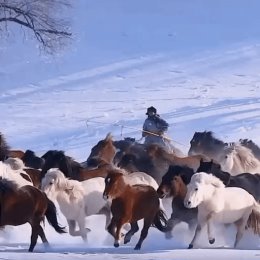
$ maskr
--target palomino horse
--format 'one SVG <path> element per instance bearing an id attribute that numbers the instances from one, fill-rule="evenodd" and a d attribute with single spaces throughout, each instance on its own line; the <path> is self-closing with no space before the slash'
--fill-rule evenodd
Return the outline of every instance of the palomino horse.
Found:
<path id="1" fill-rule="evenodd" d="M 250 228 L 252 228 L 256 234 L 260 235 L 260 228 L 259 224 L 260 218 L 260 206 L 256 201 L 253 196 L 243 189 L 235 187 L 231 187 L 225 188 L 224 183 L 216 177 L 210 174 L 202 172 L 193 175 L 190 182 L 187 186 L 187 193 L 184 201 L 186 208 L 193 208 L 198 207 L 198 224 L 193 238 L 188 248 L 192 248 L 197 241 L 203 227 L 207 225 L 209 243 L 212 244 L 215 242 L 215 237 L 213 233 L 213 227 L 212 225 L 214 221 L 227 224 L 232 223 L 236 224 L 237 230 L 234 247 L 236 247 L 244 232 L 246 225 Z"/>
<path id="2" fill-rule="evenodd" d="M 248 192 L 258 201 L 260 200 L 260 174 L 256 174 L 244 173 L 233 176 L 228 173 L 221 170 L 221 166 L 219 164 L 212 162 L 214 161 L 206 162 L 201 161 L 200 163 L 200 167 L 198 168 L 197 172 L 202 172 L 211 173 L 222 181 L 226 187 L 238 187 L 242 188 Z"/>
<path id="3" fill-rule="evenodd" d="M 108 227 L 108 231 L 115 239 L 114 246 L 118 247 L 120 243 L 121 231 L 124 224 L 129 223 L 131 224 L 131 228 L 125 236 L 124 241 L 125 244 L 130 242 L 131 238 L 139 229 L 137 222 L 139 220 L 144 219 L 144 225 L 138 242 L 135 247 L 136 250 L 140 249 L 142 244 L 148 233 L 149 228 L 153 223 L 160 231 L 164 232 L 166 227 L 166 220 L 164 212 L 160 208 L 159 198 L 154 188 L 147 185 L 129 185 L 123 175 L 110 169 L 105 180 L 105 189 L 103 195 L 105 199 L 111 199 L 112 201 L 111 209 L 112 215 L 112 220 Z"/>
<path id="4" fill-rule="evenodd" d="M 99 214 L 104 214 L 106 217 L 106 228 L 110 221 L 110 207 L 108 203 L 103 199 L 103 193 L 105 186 L 104 178 L 94 178 L 81 182 L 74 180 L 70 180 L 64 176 L 64 174 L 58 169 L 49 169 L 46 174 L 42 181 L 42 188 L 49 198 L 53 200 L 57 200 L 61 211 L 66 218 L 69 226 L 69 231 L 70 235 L 75 236 L 81 236 L 84 241 L 88 240 L 87 239 L 87 234 L 88 230 L 85 226 L 85 218 L 92 215 Z M 75 230 L 77 223 L 79 230 Z"/>
<path id="5" fill-rule="evenodd" d="M 32 186 L 24 186 L 20 188 L 13 182 L 6 179 L 2 179 L 4 180 L 0 180 L 0 211 L 1 209 L 0 227 L 7 225 L 11 225 L 16 226 L 24 224 L 28 222 L 31 226 L 32 230 L 31 237 L 31 241 L 29 251 L 32 252 L 37 242 L 38 235 L 40 236 L 44 245 L 48 244 L 46 237 L 40 224 L 44 219 L 44 215 L 57 233 L 65 233 L 64 228 L 60 227 L 57 220 L 56 208 L 53 202 L 47 198 L 46 194 L 36 188 Z"/>
<path id="6" fill-rule="evenodd" d="M 194 172 L 193 170 L 187 167 L 175 166 L 170 166 L 168 171 L 163 177 L 158 189 L 157 190 L 159 197 L 163 199 L 166 198 L 172 198 L 172 211 L 171 216 L 167 223 L 167 231 L 165 235 L 168 239 L 172 237 L 172 231 L 175 226 L 181 222 L 185 222 L 189 225 L 189 229 L 194 229 L 197 223 L 197 208 L 191 209 L 187 209 L 184 205 L 184 200 L 187 190 L 186 186 L 189 182 Z"/>
<path id="7" fill-rule="evenodd" d="M 256 145 L 252 140 L 246 139 L 240 139 L 239 141 L 241 145 L 242 145 L 250 149 L 254 155 L 259 161 L 260 159 L 260 150 L 259 146 Z"/>
<path id="8" fill-rule="evenodd" d="M 190 143 L 189 155 L 201 154 L 213 159 L 221 165 L 222 169 L 228 172 L 233 175 L 236 175 L 244 172 L 255 173 L 260 172 L 260 162 L 254 155 L 250 149 L 246 147 L 239 144 L 234 143 L 228 144 L 214 137 L 212 132 L 196 132 L 195 133 Z"/>
<path id="9" fill-rule="evenodd" d="M 253 154 L 251 150 L 243 146 L 239 145 L 232 145 L 234 146 L 227 147 L 223 150 L 223 154 L 219 156 L 219 163 L 224 171 L 228 172 L 233 175 L 235 175 L 246 172 L 254 174 L 256 173 L 260 173 L 260 162 Z"/>
<path id="10" fill-rule="evenodd" d="M 147 147 L 147 151 L 148 155 L 152 158 L 153 163 L 161 165 L 161 164 L 166 163 L 169 167 L 169 165 L 173 165 L 186 166 L 193 169 L 195 171 L 197 170 L 200 164 L 200 160 L 202 159 L 206 161 L 206 160 L 210 160 L 205 156 L 201 155 L 194 155 L 186 157 L 179 157 L 174 154 L 167 152 L 164 148 L 153 144 Z"/>

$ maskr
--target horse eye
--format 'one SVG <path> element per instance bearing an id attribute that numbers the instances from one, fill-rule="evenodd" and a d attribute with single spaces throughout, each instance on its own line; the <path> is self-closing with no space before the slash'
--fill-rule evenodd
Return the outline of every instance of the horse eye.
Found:
<path id="1" fill-rule="evenodd" d="M 50 182 L 49 185 L 53 185 L 53 182 Z"/>
<path id="2" fill-rule="evenodd" d="M 198 191 L 198 188 L 195 188 L 195 191 Z"/>
<path id="3" fill-rule="evenodd" d="M 108 183 L 109 185 L 111 178 L 107 178 L 106 181 L 107 185 Z"/>
<path id="4" fill-rule="evenodd" d="M 225 158 L 226 159 L 229 157 L 226 155 Z"/>

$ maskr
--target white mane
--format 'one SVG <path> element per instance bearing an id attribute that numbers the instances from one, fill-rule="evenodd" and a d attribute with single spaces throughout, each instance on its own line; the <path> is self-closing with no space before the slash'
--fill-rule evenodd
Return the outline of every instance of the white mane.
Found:
<path id="1" fill-rule="evenodd" d="M 252 151 L 248 148 L 239 144 L 235 144 L 233 145 L 225 148 L 224 152 L 224 156 L 225 155 L 229 157 L 222 160 L 224 161 L 220 162 L 223 167 L 227 171 L 231 173 L 232 174 L 238 174 L 244 172 L 255 173 L 259 172 L 260 168 L 260 162 L 254 155 Z"/>
<path id="2" fill-rule="evenodd" d="M 20 169 L 16 170 L 13 170 L 10 165 L 1 161 L 0 162 L 0 177 L 14 181 L 19 187 L 21 187 L 25 185 L 33 185 L 32 182 L 30 182 L 23 178 L 20 174 L 21 173 L 28 175 L 26 172 Z"/>
<path id="3" fill-rule="evenodd" d="M 48 170 L 43 180 L 42 181 L 43 185 L 46 185 L 50 180 L 54 180 L 55 186 L 55 187 L 57 190 L 66 192 L 69 196 L 71 200 L 75 200 L 82 199 L 83 195 L 84 197 L 85 192 L 82 186 L 81 182 L 75 180 L 71 180 L 65 177 L 65 176 L 59 169 L 55 168 L 52 168 Z"/>
<path id="4" fill-rule="evenodd" d="M 225 186 L 221 180 L 214 176 L 214 175 L 203 172 L 199 172 L 199 173 L 194 174 L 191 179 L 190 183 L 195 183 L 210 184 L 214 186 L 215 187 L 220 188 L 224 188 Z"/>

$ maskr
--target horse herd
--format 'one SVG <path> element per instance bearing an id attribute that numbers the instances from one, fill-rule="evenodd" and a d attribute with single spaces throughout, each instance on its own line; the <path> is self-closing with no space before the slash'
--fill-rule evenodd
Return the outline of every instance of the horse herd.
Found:
<path id="1" fill-rule="evenodd" d="M 134 234 L 139 230 L 138 221 L 144 219 L 140 237 L 134 249 L 140 249 L 150 227 L 153 226 L 165 233 L 166 238 L 171 238 L 175 226 L 182 222 L 186 222 L 190 230 L 194 231 L 194 236 L 189 246 L 190 249 L 196 244 L 203 227 L 207 227 L 208 240 L 211 245 L 215 242 L 214 227 L 214 221 L 226 224 L 234 223 L 237 229 L 234 247 L 238 244 L 246 228 L 252 230 L 255 234 L 260 235 L 260 160 L 260 149 L 252 140 L 244 139 L 234 143 L 226 143 L 214 137 L 213 132 L 195 132 L 190 144 L 190 148 L 187 156 L 177 149 L 170 153 L 157 144 L 144 145 L 131 138 L 116 140 L 109 134 L 92 147 L 90 154 L 85 162 L 77 162 L 71 157 L 66 155 L 63 151 L 51 150 L 39 157 L 32 151 L 12 150 L 0 132 L 0 227 L 7 225 L 21 225 L 28 222 L 32 229 L 31 240 L 29 251 L 33 251 L 39 235 L 44 245 L 49 245 L 41 225 L 45 217 L 57 233 L 66 233 L 65 228 L 59 225 L 54 201 L 59 205 L 60 210 L 67 220 L 70 236 L 81 236 L 83 240 L 87 242 L 87 233 L 91 231 L 86 226 L 86 217 L 97 214 L 101 214 L 105 216 L 104 228 L 114 237 L 114 246 L 118 247 L 122 239 L 124 244 L 129 242 Z M 126 223 L 130 224 L 130 229 L 125 232 Z"/>

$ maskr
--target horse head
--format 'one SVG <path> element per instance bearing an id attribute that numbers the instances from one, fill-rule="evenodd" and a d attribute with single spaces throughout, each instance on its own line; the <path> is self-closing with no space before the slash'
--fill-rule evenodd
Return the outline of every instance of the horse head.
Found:
<path id="1" fill-rule="evenodd" d="M 112 135 L 109 133 L 106 137 L 105 139 L 101 140 L 93 147 L 92 146 L 91 152 L 87 160 L 87 163 L 92 159 L 96 157 L 97 158 L 107 161 L 108 163 L 112 163 L 113 161 L 113 159 L 116 153 L 116 149 L 113 143 Z"/>
<path id="2" fill-rule="evenodd" d="M 123 177 L 124 173 L 119 170 L 115 169 L 109 169 L 108 172 L 107 176 L 105 179 L 105 189 L 103 193 L 103 198 L 107 200 L 112 200 L 115 198 L 120 197 L 124 190 L 125 184 Z"/>
<path id="3" fill-rule="evenodd" d="M 202 132 L 195 132 L 190 142 L 190 148 L 188 152 L 188 154 L 189 156 L 199 154 L 207 155 L 207 153 L 210 157 L 211 155 L 216 153 L 220 150 L 221 150 L 225 147 L 225 143 L 222 141 L 214 137 L 213 133 L 210 131 L 206 131 Z"/>

